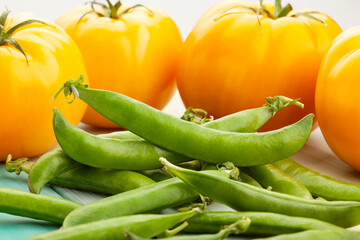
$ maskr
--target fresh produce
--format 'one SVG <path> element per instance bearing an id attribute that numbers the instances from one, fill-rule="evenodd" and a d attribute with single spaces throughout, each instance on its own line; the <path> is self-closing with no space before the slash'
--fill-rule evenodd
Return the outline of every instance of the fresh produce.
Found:
<path id="1" fill-rule="evenodd" d="M 62 224 L 64 219 L 71 211 L 80 206 L 80 204 L 63 199 L 49 196 L 41 195 L 34 194 L 16 190 L 5 188 L 0 188 L 0 212 L 37 219 L 48 221 L 53 223 Z"/>
<path id="2" fill-rule="evenodd" d="M 262 107 L 243 111 L 229 115 L 211 122 L 207 122 L 204 126 L 211 128 L 227 131 L 249 132 L 253 132 L 257 130 L 273 116 L 284 108 L 293 105 L 300 107 L 304 106 L 296 100 L 289 99 L 282 96 L 278 96 L 276 97 L 266 97 L 267 104 Z M 32 166 L 29 176 L 29 188 L 32 193 L 40 193 L 41 189 L 53 178 L 67 171 L 82 166 L 71 159 L 65 154 L 61 148 L 58 148 L 41 156 L 36 162 L 36 166 Z M 123 131 L 99 135 L 99 137 L 122 140 L 140 140 L 141 138 L 130 132 L 124 131 Z M 199 118 L 193 110 L 188 110 L 183 117 L 185 120 L 192 121 Z M 151 177 L 161 177 L 157 180 L 164 179 L 164 175 L 160 174 L 156 174 Z M 157 158 L 154 164 L 159 165 Z"/>
<path id="3" fill-rule="evenodd" d="M 319 73 L 316 89 L 316 112 L 321 130 L 327 143 L 335 154 L 342 160 L 360 172 L 360 158 L 357 151 L 360 147 L 360 143 L 358 135 L 360 131 L 359 123 L 360 119 L 360 112 L 356 104 L 360 93 L 358 78 L 360 74 L 360 70 L 358 66 L 360 62 L 360 55 L 358 50 L 360 46 L 360 25 L 347 30 L 335 39 L 331 47 L 325 56 L 321 67 Z"/>
<path id="4" fill-rule="evenodd" d="M 205 212 L 188 219 L 188 225 L 184 230 L 185 232 L 192 233 L 215 233 L 219 231 L 222 226 L 231 224 L 233 222 L 245 216 L 251 219 L 251 223 L 247 231 L 240 234 L 245 235 L 251 235 L 260 236 L 275 235 L 287 233 L 293 233 L 308 230 L 318 229 L 325 230 L 343 230 L 343 228 L 324 222 L 314 219 L 300 217 L 296 217 L 273 213 L 261 212 Z"/>
<path id="5" fill-rule="evenodd" d="M 262 104 L 260 100 L 267 96 L 284 95 L 293 98 L 300 97 L 305 106 L 303 112 L 293 107 L 279 114 L 262 128 L 263 131 L 277 129 L 293 123 L 302 117 L 315 111 L 314 101 L 316 80 L 321 61 L 332 41 L 341 31 L 337 23 L 324 13 L 313 10 L 292 11 L 291 5 L 281 6 L 281 0 L 277 0 L 273 3 L 263 3 L 259 4 L 235 0 L 221 1 L 210 9 L 202 16 L 186 39 L 180 59 L 179 68 L 177 76 L 177 85 L 185 106 L 191 106 L 204 109 L 216 118 L 245 109 L 253 108 Z"/>
<path id="6" fill-rule="evenodd" d="M 61 148 L 58 148 L 54 150 L 44 154 L 37 160 L 35 165 L 31 167 L 28 178 L 28 184 L 30 192 L 34 193 L 39 194 L 44 186 L 51 180 L 56 177 L 70 170 L 82 166 L 78 162 L 74 161 L 70 158 L 63 152 Z"/>
<path id="7" fill-rule="evenodd" d="M 57 109 L 54 109 L 53 126 L 56 137 L 59 144 L 64 152 L 73 159 L 81 163 L 92 167 L 112 169 L 133 170 L 146 170 L 160 168 L 161 165 L 158 159 L 163 156 L 168 157 L 171 162 L 176 163 L 185 162 L 191 160 L 187 157 L 179 154 L 164 150 L 144 140 L 121 140 L 99 137 L 88 133 L 70 124 Z M 86 151 L 79 151 L 79 149 L 86 149 Z"/>
<path id="8" fill-rule="evenodd" d="M 176 177 L 171 179 L 166 180 L 126 192 L 102 199 L 88 204 L 71 213 L 63 222 L 63 227 L 69 227 L 86 223 L 99 221 L 101 219 L 105 219 L 128 215 L 157 211 L 190 203 L 199 198 L 199 194 Z M 203 173 L 206 174 L 219 175 L 222 177 L 230 177 L 228 173 L 221 171 L 212 171 Z"/>
<path id="9" fill-rule="evenodd" d="M 158 9 L 141 5 L 131 5 L 117 1 L 114 5 L 107 1 L 91 1 L 89 4 L 70 10 L 59 17 L 56 21 L 74 40 L 79 47 L 83 55 L 91 86 L 95 88 L 104 89 L 122 93 L 159 109 L 163 108 L 171 98 L 175 89 L 175 75 L 179 52 L 182 45 L 182 38 L 176 25 L 166 13 Z M 113 128 L 118 126 L 101 116 L 89 107 L 83 119 L 84 122 L 95 126 Z"/>
<path id="10" fill-rule="evenodd" d="M 78 168 L 82 165 L 68 157 L 60 147 L 54 150 L 44 154 L 37 160 L 35 165 L 31 167 L 28 179 L 29 190 L 33 193 L 40 193 L 42 189 L 49 181 L 58 176 L 72 169 Z M 116 132 L 100 135 L 106 138 L 121 139 L 138 139 L 140 138 L 130 132 L 124 131 L 122 132 Z"/>
<path id="11" fill-rule="evenodd" d="M 358 184 L 350 183 L 338 180 L 328 176 L 324 175 L 305 167 L 291 159 L 285 159 L 273 164 L 279 168 L 287 174 L 303 184 L 309 189 L 311 193 L 315 196 L 321 197 L 328 200 L 360 201 L 360 185 Z"/>
<path id="12" fill-rule="evenodd" d="M 223 203 L 239 211 L 258 211 L 271 212 L 295 216 L 313 218 L 328 222 L 343 227 L 351 227 L 360 224 L 360 202 L 350 201 L 333 201 L 335 202 L 316 200 L 309 200 L 300 198 L 285 194 L 274 192 L 259 188 L 240 182 L 221 177 L 208 175 L 203 173 L 185 169 L 176 166 L 161 158 L 161 161 L 174 175 L 178 177 L 201 194 L 210 198 L 218 202 Z"/>
<path id="13" fill-rule="evenodd" d="M 220 240 L 225 239 L 228 235 L 233 234 L 237 234 L 241 233 L 246 232 L 251 222 L 250 218 L 244 217 L 243 218 L 232 224 L 228 226 L 226 226 L 216 234 L 190 235 L 186 235 L 176 236 L 168 238 L 156 238 L 158 239 L 167 240 L 165 239 L 174 240 Z M 126 237 L 130 240 L 143 240 L 146 238 L 142 238 L 134 234 L 130 233 L 125 233 Z"/>
<path id="14" fill-rule="evenodd" d="M 213 163 L 232 161 L 237 166 L 251 166 L 274 162 L 285 158 L 297 152 L 306 142 L 311 132 L 313 116 L 314 115 L 310 114 L 294 124 L 275 131 L 263 133 L 236 133 L 220 131 L 202 127 L 196 124 L 184 121 L 172 116 L 159 111 L 147 105 L 121 94 L 103 90 L 88 89 L 81 82 L 81 77 L 77 80 L 68 80 L 64 85 L 65 95 L 74 94 L 85 102 L 95 110 L 115 123 L 136 134 L 157 146 L 186 156 L 191 158 Z M 60 145 L 65 144 L 65 140 L 69 140 L 69 136 L 64 138 L 57 138 Z"/>
<path id="15" fill-rule="evenodd" d="M 246 168 L 242 168 L 241 170 L 246 172 L 258 182 L 265 188 L 270 188 L 269 190 L 273 191 L 287 194 L 299 197 L 306 199 L 313 199 L 313 198 L 309 190 L 301 183 L 286 174 L 278 168 L 271 164 L 262 165 Z"/>
<path id="16" fill-rule="evenodd" d="M 71 107 L 62 98 L 55 102 L 51 99 L 64 80 L 83 74 L 86 83 L 87 81 L 85 66 L 80 51 L 68 35 L 61 29 L 49 21 L 41 19 L 30 13 L 26 13 L 9 16 L 9 11 L 5 10 L 0 16 L 0 49 L 1 85 L 0 94 L 4 100 L 1 102 L 0 113 L 0 161 L 5 161 L 8 154 L 12 154 L 15 159 L 24 156 L 32 157 L 42 153 L 55 146 L 56 142 L 52 129 L 52 108 L 58 107 L 72 124 L 77 124 L 84 114 L 86 105 L 80 102 Z"/>
<path id="17" fill-rule="evenodd" d="M 182 222 L 191 217 L 199 213 L 200 209 L 194 209 L 189 211 L 175 214 L 161 215 L 150 214 L 146 215 L 137 215 L 115 218 L 95 222 L 62 229 L 29 238 L 27 240 L 46 240 L 50 239 L 55 240 L 76 240 L 80 239 L 105 240 L 119 240 L 126 239 L 123 232 L 131 232 L 147 239 L 162 233 L 166 230 L 175 225 Z"/>
<path id="18" fill-rule="evenodd" d="M 66 120 L 59 111 L 55 108 L 53 120 L 53 128 L 57 139 L 63 151 L 74 160 L 81 163 L 92 167 L 112 169 L 141 170 L 146 170 L 160 168 L 162 164 L 157 160 L 161 157 L 166 157 L 171 163 L 179 163 L 192 160 L 182 155 L 164 150 L 144 140 L 137 139 L 125 141 L 101 136 L 97 137 L 71 125 Z M 277 112 L 288 105 L 295 104 L 301 104 L 296 101 L 281 96 L 276 98 L 268 98 L 268 105 L 253 111 L 243 112 L 230 115 L 223 119 L 206 123 L 204 126 L 207 127 L 220 130 L 236 130 L 240 131 L 244 129 L 245 131 L 258 129 L 262 125 Z M 240 121 L 248 115 L 252 120 L 258 119 L 245 127 L 244 122 L 250 121 Z M 78 151 L 79 147 L 81 149 L 87 149 L 87 151 Z M 236 120 L 242 124 L 235 123 Z"/>
<path id="19" fill-rule="evenodd" d="M 154 181 L 147 177 L 139 173 L 131 171 L 125 171 L 93 168 L 81 165 L 65 172 L 50 180 L 48 184 L 71 188 L 112 195 L 155 183 Z M 30 174 L 36 162 L 30 162 L 25 159 L 19 159 L 14 161 L 7 161 L 5 167 L 7 171 L 12 172 L 16 171 L 17 175 L 22 171 Z M 33 174 L 33 175 L 33 180 L 41 177 Z M 36 184 L 38 182 L 34 180 Z M 29 188 L 31 188 L 29 182 Z"/>

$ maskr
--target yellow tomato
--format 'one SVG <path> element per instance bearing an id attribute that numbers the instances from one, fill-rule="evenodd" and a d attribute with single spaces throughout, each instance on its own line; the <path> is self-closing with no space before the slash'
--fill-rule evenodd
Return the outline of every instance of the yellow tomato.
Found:
<path id="1" fill-rule="evenodd" d="M 63 97 L 54 102 L 52 98 L 56 92 L 67 79 L 79 77 L 80 73 L 86 75 L 84 63 L 80 51 L 65 31 L 50 22 L 45 23 L 35 22 L 19 28 L 8 36 L 19 44 L 26 55 L 28 62 L 22 53 L 7 41 L 0 42 L 0 64 L 1 80 L 0 95 L 2 99 L 0 105 L 0 161 L 4 161 L 9 153 L 15 158 L 36 156 L 55 146 L 56 142 L 52 127 L 53 108 L 57 107 L 65 114 L 67 119 L 73 124 L 77 124 L 81 119 L 86 109 L 86 105 L 77 100 L 71 107 Z M 30 14 L 19 14 L 7 18 L 4 27 L 5 33 L 18 24 L 31 19 L 41 20 Z"/>
<path id="2" fill-rule="evenodd" d="M 283 16 L 278 13 L 280 8 L 275 8 L 274 4 L 269 3 L 262 5 L 235 0 L 221 2 L 209 9 L 198 22 L 186 40 L 184 46 L 179 66 L 177 82 L 180 94 L 185 105 L 204 109 L 216 118 L 238 111 L 261 106 L 265 97 L 281 95 L 296 99 L 300 97 L 306 108 L 302 110 L 293 106 L 277 114 L 262 130 L 276 129 L 295 122 L 307 114 L 314 112 L 314 100 L 316 80 L 321 61 L 332 40 L 341 32 L 340 26 L 325 14 L 311 10 L 293 11 L 289 8 L 284 8 Z M 255 14 L 260 8 L 260 15 Z"/>
<path id="3" fill-rule="evenodd" d="M 356 26 L 340 34 L 334 41 L 332 46 L 329 51 L 325 56 L 321 67 L 319 73 L 316 89 L 316 114 L 318 118 L 319 125 L 326 141 L 335 154 L 341 159 L 360 172 L 360 156 L 358 152 L 360 148 L 360 110 L 358 105 L 360 93 L 360 84 L 359 80 L 360 74 L 360 26 Z"/>
<path id="4" fill-rule="evenodd" d="M 125 4 L 121 4 L 106 15 L 102 9 L 94 8 L 98 13 L 91 12 L 91 6 L 87 5 L 70 10 L 58 18 L 56 22 L 70 34 L 79 47 L 83 55 L 92 88 L 109 90 L 121 93 L 148 104 L 156 108 L 161 109 L 167 104 L 174 92 L 177 61 L 179 52 L 182 42 L 181 36 L 176 25 L 168 15 L 158 9 L 139 6 L 134 8 Z M 82 121 L 95 126 L 113 128 L 118 126 L 98 114 L 89 107 Z"/>

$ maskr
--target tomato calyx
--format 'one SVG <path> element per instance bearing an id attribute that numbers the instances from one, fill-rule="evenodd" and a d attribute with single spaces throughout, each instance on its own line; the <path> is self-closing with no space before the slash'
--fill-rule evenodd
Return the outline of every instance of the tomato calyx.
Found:
<path id="1" fill-rule="evenodd" d="M 137 4 L 130 7 L 118 13 L 120 8 L 122 5 L 121 1 L 119 0 L 114 4 L 112 4 L 110 0 L 106 0 L 107 4 L 102 3 L 95 0 L 88 2 L 90 5 L 92 10 L 89 11 L 84 14 L 79 20 L 79 22 L 87 15 L 91 13 L 95 13 L 96 14 L 100 17 L 105 17 L 114 19 L 118 19 L 122 17 L 124 15 L 130 12 L 134 9 L 139 7 L 144 8 L 148 11 L 150 16 L 151 16 L 155 15 L 153 11 L 147 7 L 141 4 Z M 102 8 L 102 12 L 98 11 L 95 7 L 96 5 L 101 7 Z"/>
<path id="2" fill-rule="evenodd" d="M 326 23 L 320 19 L 314 16 L 313 14 L 321 14 L 320 12 L 316 11 L 297 12 L 297 13 L 290 14 L 293 10 L 293 9 L 292 5 L 288 3 L 283 8 L 282 4 L 282 0 L 275 0 L 275 4 L 274 11 L 272 12 L 267 9 L 263 3 L 263 0 L 259 0 L 259 3 L 260 7 L 256 8 L 248 6 L 243 4 L 234 6 L 227 10 L 223 12 L 217 17 L 213 20 L 216 21 L 225 16 L 232 14 L 238 14 L 242 12 L 238 12 L 232 10 L 239 8 L 243 8 L 249 10 L 257 15 L 258 22 L 262 33 L 261 25 L 260 16 L 265 16 L 271 19 L 275 20 L 284 17 L 296 17 L 294 18 L 301 16 L 312 19 L 321 23 L 326 27 Z"/>
<path id="3" fill-rule="evenodd" d="M 12 45 L 14 47 L 23 54 L 26 60 L 26 62 L 29 66 L 29 64 L 27 56 L 24 51 L 20 45 L 15 39 L 11 37 L 14 32 L 18 29 L 24 26 L 34 23 L 39 23 L 47 25 L 47 23 L 37 20 L 32 19 L 28 20 L 25 21 L 18 24 L 6 31 L 5 28 L 5 23 L 7 19 L 10 12 L 9 10 L 5 10 L 0 16 L 0 46 L 1 46 L 7 43 L 8 44 Z"/>

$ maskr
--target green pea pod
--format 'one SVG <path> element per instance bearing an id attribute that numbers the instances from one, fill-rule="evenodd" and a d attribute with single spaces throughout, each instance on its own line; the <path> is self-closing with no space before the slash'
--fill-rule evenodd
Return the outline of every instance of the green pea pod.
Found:
<path id="1" fill-rule="evenodd" d="M 29 238 L 27 240 L 76 240 L 80 239 L 95 240 L 119 240 L 126 239 L 123 232 L 131 232 L 145 238 L 150 238 L 159 234 L 179 223 L 180 223 L 197 214 L 199 212 L 198 208 L 190 211 L 175 214 L 161 215 L 147 214 L 149 215 L 136 215 L 109 219 L 62 229 Z M 116 207 L 112 210 L 116 211 Z"/>
<path id="2" fill-rule="evenodd" d="M 358 184 L 350 183 L 338 180 L 328 176 L 323 175 L 315 171 L 309 169 L 305 167 L 291 159 L 285 159 L 278 162 L 275 162 L 274 165 L 307 187 L 314 196 L 321 197 L 328 200 L 360 201 L 360 185 Z"/>
<path id="3" fill-rule="evenodd" d="M 38 195 L 26 192 L 5 188 L 0 188 L 0 212 L 2 212 L 14 215 L 26 217 L 43 220 L 58 224 L 62 224 L 65 217 L 72 211 L 81 205 L 71 201 L 59 198 L 43 195 Z"/>
<path id="4" fill-rule="evenodd" d="M 190 203 L 197 199 L 199 197 L 198 193 L 177 178 L 173 178 L 139 188 L 105 198 L 85 205 L 69 214 L 63 223 L 63 227 L 69 227 L 90 222 L 127 215 L 137 214 L 147 212 L 151 212 Z M 223 171 L 210 171 L 203 174 L 212 174 L 221 175 L 221 177 L 229 177 L 229 174 Z"/>
<path id="5" fill-rule="evenodd" d="M 260 239 L 256 239 L 259 240 L 314 240 L 312 239 L 321 240 L 353 240 L 360 239 L 360 233 L 358 232 L 342 230 L 343 231 L 327 230 L 309 230 L 303 232 L 291 234 L 286 234 L 268 238 Z"/>
<path id="6" fill-rule="evenodd" d="M 241 235 L 264 236 L 275 235 L 287 233 L 291 233 L 309 230 L 317 229 L 330 230 L 328 229 L 337 230 L 344 230 L 342 228 L 332 224 L 314 219 L 308 218 L 289 216 L 280 214 L 264 212 L 205 212 L 196 216 L 195 216 L 188 220 L 188 226 L 183 231 L 190 233 L 215 233 L 219 231 L 222 226 L 231 224 L 233 222 L 245 216 L 251 219 L 251 223 L 246 232 Z"/>
<path id="7" fill-rule="evenodd" d="M 238 234 L 246 232 L 251 222 L 250 218 L 244 217 L 229 226 L 227 226 L 223 227 L 217 234 L 209 234 L 187 235 L 175 236 L 167 238 L 156 238 L 159 240 L 167 240 L 165 239 L 174 240 L 219 240 L 224 239 L 231 234 Z M 143 238 L 136 235 L 132 233 L 125 233 L 126 237 L 130 240 L 140 240 L 151 239 L 149 238 Z"/>
<path id="8" fill-rule="evenodd" d="M 29 174 L 28 181 L 29 188 L 30 192 L 34 193 L 39 194 L 44 186 L 52 179 L 61 174 L 72 169 L 80 167 L 82 165 L 68 157 L 60 147 L 54 150 L 46 153 L 37 160 L 35 165 L 32 168 Z M 120 131 L 107 134 L 98 135 L 105 138 L 109 138 L 123 140 L 132 140 L 141 139 L 136 135 L 127 131 Z"/>
<path id="9" fill-rule="evenodd" d="M 236 113 L 230 114 L 221 118 L 202 124 L 202 126 L 213 129 L 231 132 L 251 133 L 255 132 L 259 129 L 278 112 L 287 107 L 293 105 L 303 108 L 305 106 L 297 100 L 295 100 L 282 96 L 276 96 L 274 97 L 267 97 L 266 100 L 267 103 L 263 106 L 258 108 L 244 110 Z M 186 117 L 185 117 L 186 120 L 192 120 Z"/>
<path id="10" fill-rule="evenodd" d="M 78 164 L 79 166 L 61 174 L 50 180 L 49 184 L 64 187 L 95 192 L 112 195 L 155 183 L 153 180 L 139 173 L 131 171 L 121 170 L 100 169 L 88 167 L 80 164 Z M 36 162 L 30 162 L 25 159 L 19 159 L 14 161 L 8 160 L 5 166 L 7 171 L 12 172 L 16 171 L 18 174 L 22 171 L 30 174 Z"/>
<path id="11" fill-rule="evenodd" d="M 196 124 L 185 121 L 157 110 L 147 105 L 123 95 L 116 93 L 103 90 L 95 90 L 84 87 L 79 79 L 78 81 L 70 80 L 64 85 L 67 93 L 75 92 L 76 96 L 80 98 L 96 111 L 108 119 L 143 138 L 155 145 L 188 157 L 212 163 L 226 162 L 231 161 L 237 166 L 254 166 L 269 163 L 283 159 L 297 152 L 306 142 L 310 135 L 312 128 L 313 114 L 308 115 L 298 122 L 278 130 L 264 133 L 240 133 L 226 132 L 202 127 Z M 57 131 L 56 137 L 61 146 L 65 146 L 71 137 L 66 134 L 62 138 Z M 58 125 L 64 127 L 63 123 L 54 121 Z M 58 110 L 55 110 L 55 115 L 58 115 Z M 73 145 L 68 147 L 73 149 Z"/>
<path id="12" fill-rule="evenodd" d="M 273 165 L 271 164 L 262 165 L 246 168 L 241 169 L 246 172 L 264 187 L 268 189 L 271 188 L 271 192 L 272 191 L 283 193 L 299 197 L 306 199 L 313 199 L 313 198 L 309 190 L 302 184 L 291 177 L 287 175 L 282 171 Z"/>
<path id="13" fill-rule="evenodd" d="M 156 169 L 162 167 L 158 160 L 160 157 L 165 156 L 173 163 L 179 163 L 189 161 L 189 158 L 176 153 L 170 152 L 162 149 L 144 140 L 121 140 L 98 137 L 82 130 L 70 124 L 57 109 L 54 110 L 53 125 L 54 132 L 59 144 L 65 153 L 71 158 L 85 165 L 98 168 L 132 170 L 143 170 Z M 79 149 L 84 149 L 87 151 L 79 151 Z"/>
<path id="14" fill-rule="evenodd" d="M 221 203 L 225 204 L 234 209 L 240 211 L 254 211 L 271 212 L 295 216 L 314 218 L 344 227 L 351 227 L 360 224 L 360 202 L 340 201 L 332 202 L 328 201 L 308 200 L 285 194 L 274 192 L 259 188 L 240 182 L 216 176 L 213 176 L 190 170 L 180 168 L 170 163 L 164 159 L 160 160 L 174 175 L 178 177 L 201 194 Z"/>
<path id="15" fill-rule="evenodd" d="M 80 165 L 78 162 L 74 161 L 70 158 L 63 152 L 61 148 L 57 148 L 56 150 L 49 152 L 45 154 L 39 158 L 34 166 L 30 172 L 28 178 L 28 183 L 30 192 L 39 194 L 44 186 L 53 178 L 71 169 L 79 167 Z"/>

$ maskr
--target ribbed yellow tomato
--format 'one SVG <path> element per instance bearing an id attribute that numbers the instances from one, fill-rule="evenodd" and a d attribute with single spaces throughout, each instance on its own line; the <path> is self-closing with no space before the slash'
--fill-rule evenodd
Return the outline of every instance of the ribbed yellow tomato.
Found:
<path id="1" fill-rule="evenodd" d="M 318 118 L 319 125 L 326 141 L 335 154 L 341 159 L 360 172 L 360 156 L 358 151 L 360 148 L 360 111 L 359 107 L 360 85 L 359 79 L 360 75 L 360 25 L 347 30 L 338 36 L 334 41 L 332 46 L 329 51 L 325 56 L 321 67 L 319 73 L 316 89 L 316 114 Z"/>
<path id="2" fill-rule="evenodd" d="M 314 112 L 314 100 L 316 80 L 321 61 L 332 40 L 341 32 L 340 28 L 333 20 L 323 13 L 312 11 L 293 11 L 289 5 L 283 8 L 278 0 L 273 4 L 258 5 L 236 0 L 230 0 L 221 2 L 209 9 L 198 22 L 186 40 L 183 49 L 178 72 L 178 87 L 182 98 L 185 105 L 204 109 L 210 114 L 217 118 L 237 111 L 261 106 L 265 97 L 278 95 L 282 95 L 292 98 L 300 98 L 305 105 L 305 110 L 300 110 L 295 107 L 291 107 L 277 114 L 262 130 L 276 129 L 292 123 L 309 113 Z"/>
<path id="3" fill-rule="evenodd" d="M 73 38 L 79 47 L 83 55 L 89 77 L 90 85 L 94 88 L 109 90 L 121 93 L 160 109 L 164 107 L 174 93 L 176 69 L 179 50 L 182 44 L 181 36 L 177 27 L 170 17 L 160 10 L 137 5 L 134 7 L 118 2 L 117 5 L 108 5 L 108 11 L 94 7 L 94 12 L 89 5 L 82 6 L 67 12 L 58 18 L 56 22 L 66 30 Z M 119 127 L 98 114 L 89 107 L 82 121 L 91 125 L 110 128 Z"/>
<path id="4" fill-rule="evenodd" d="M 86 75 L 85 66 L 80 51 L 65 31 L 50 22 L 42 20 L 43 23 L 35 22 L 22 26 L 14 31 L 10 30 L 18 24 L 32 19 L 41 20 L 30 14 L 20 14 L 7 18 L 0 31 L 0 64 L 1 80 L 0 95 L 2 99 L 0 105 L 0 161 L 5 160 L 8 154 L 12 154 L 15 159 L 23 156 L 30 157 L 38 155 L 55 146 L 56 142 L 52 127 L 53 107 L 59 108 L 73 124 L 77 124 L 81 119 L 86 109 L 86 105 L 77 100 L 71 107 L 63 97 L 54 102 L 52 98 L 56 92 L 66 80 L 77 77 L 81 74 Z M 16 46 L 15 40 L 25 53 L 27 59 Z M 11 32 L 10 36 L 5 34 Z M 3 12 L 3 16 L 8 14 Z"/>

